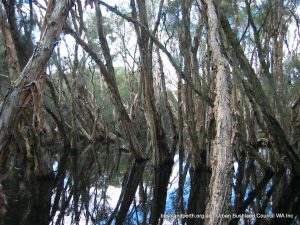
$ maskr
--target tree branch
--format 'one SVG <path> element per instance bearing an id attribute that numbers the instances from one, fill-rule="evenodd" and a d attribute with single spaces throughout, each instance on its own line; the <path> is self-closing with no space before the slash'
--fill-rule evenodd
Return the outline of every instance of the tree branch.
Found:
<path id="1" fill-rule="evenodd" d="M 145 31 L 150 38 L 162 52 L 164 52 L 167 57 L 174 68 L 186 83 L 192 87 L 193 91 L 205 100 L 209 105 L 209 106 L 213 107 L 213 101 L 207 94 L 202 92 L 198 89 L 196 87 L 193 83 L 184 72 L 185 71 L 182 71 L 180 67 L 172 56 L 172 55 L 166 48 L 145 25 L 129 16 L 126 15 L 122 13 L 115 7 L 113 7 L 102 1 L 98 1 L 100 2 L 98 3 L 102 5 L 112 12 L 130 22 L 138 26 Z"/>

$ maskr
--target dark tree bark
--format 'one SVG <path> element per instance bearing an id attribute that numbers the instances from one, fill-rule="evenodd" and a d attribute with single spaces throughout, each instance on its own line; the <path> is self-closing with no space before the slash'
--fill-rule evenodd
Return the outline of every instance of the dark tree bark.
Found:
<path id="1" fill-rule="evenodd" d="M 146 165 L 146 162 L 138 163 L 134 162 L 125 188 L 125 192 L 118 212 L 116 218 L 116 225 L 120 225 L 124 224 L 124 221 L 134 197 L 138 186 L 142 178 L 143 173 Z"/>

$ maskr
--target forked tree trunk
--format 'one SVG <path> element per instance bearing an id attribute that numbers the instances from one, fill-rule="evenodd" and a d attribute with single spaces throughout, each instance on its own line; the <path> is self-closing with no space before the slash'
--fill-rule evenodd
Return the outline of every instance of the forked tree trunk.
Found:
<path id="1" fill-rule="evenodd" d="M 155 104 L 155 100 L 153 82 L 152 59 L 152 51 L 153 43 L 150 38 L 147 32 L 135 24 L 135 28 L 140 55 L 141 65 L 141 74 L 143 82 L 143 87 L 145 106 L 145 115 L 150 129 L 151 139 L 151 144 L 153 155 L 153 160 L 156 167 L 160 167 L 164 162 L 171 161 L 169 147 L 167 143 L 165 131 L 162 123 L 160 111 Z M 149 27 L 148 24 L 146 5 L 145 0 L 137 1 L 138 11 L 136 8 L 135 1 L 131 0 L 130 4 L 132 9 L 132 17 L 137 20 L 138 16 L 143 25 L 147 28 Z"/>
<path id="2" fill-rule="evenodd" d="M 8 93 L 4 101 L 0 114 L 0 152 L 2 152 L 6 145 L 11 135 L 11 132 L 16 124 L 22 104 L 23 104 L 21 97 L 23 90 L 25 86 L 30 84 L 35 81 L 41 76 L 43 75 L 48 61 L 56 44 L 69 11 L 71 7 L 68 0 L 63 0 L 61 1 L 57 1 L 54 10 L 47 26 L 41 37 L 40 44 L 36 48 L 32 56 L 27 64 L 18 78 L 14 83 L 13 87 Z"/>
<path id="3" fill-rule="evenodd" d="M 226 224 L 229 222 L 219 215 L 226 214 L 230 199 L 232 175 L 232 156 L 231 135 L 232 119 L 230 103 L 230 98 L 228 90 L 228 75 L 227 70 L 228 62 L 222 54 L 220 45 L 221 41 L 219 30 L 219 22 L 216 8 L 212 0 L 204 0 L 207 7 L 207 12 L 209 35 L 209 44 L 212 56 L 216 74 L 216 96 L 214 106 L 216 125 L 216 136 L 213 145 L 213 153 L 211 161 L 212 170 L 212 174 L 210 182 L 209 191 L 210 195 L 208 204 L 206 208 L 206 218 L 205 225 Z"/>
<path id="4" fill-rule="evenodd" d="M 20 75 L 17 54 L 26 54 L 17 52 L 13 43 L 11 35 L 12 29 L 8 24 L 1 24 L 6 21 L 0 21 L 2 31 L 4 31 L 6 48 L 8 53 L 7 57 L 8 61 L 10 77 L 11 81 L 14 81 L 6 96 L 0 112 L 0 155 L 1 167 L 6 163 L 8 152 L 15 159 L 8 163 L 13 165 L 17 162 L 23 162 L 19 164 L 22 171 L 18 171 L 18 178 L 14 177 L 15 170 L 10 172 L 9 191 L 11 194 L 9 197 L 10 201 L 9 208 L 6 218 L 7 224 L 37 224 L 44 225 L 49 224 L 49 216 L 51 200 L 52 175 L 48 169 L 50 166 L 46 163 L 50 163 L 42 149 L 38 138 L 34 138 L 33 143 L 29 150 L 37 149 L 34 161 L 36 167 L 31 165 L 33 161 L 23 158 L 24 152 L 14 153 L 14 146 L 9 143 L 13 134 L 16 139 L 19 133 L 16 134 L 19 116 L 22 109 L 26 104 L 31 93 L 28 88 L 34 87 L 38 95 L 35 94 L 35 112 L 38 108 L 38 104 L 42 87 L 39 78 L 43 76 L 49 59 L 56 44 L 65 21 L 71 6 L 67 0 L 63 1 L 58 1 L 53 11 L 44 31 L 41 31 L 41 39 L 35 50 L 21 74 Z M 21 188 L 21 184 L 25 184 L 25 188 Z M 15 183 L 14 188 L 10 185 Z M 32 171 L 33 166 L 36 170 Z M 1 11 L 2 16 L 5 13 Z"/>
<path id="5" fill-rule="evenodd" d="M 122 101 L 121 96 L 118 89 L 113 65 L 109 47 L 104 30 L 101 11 L 100 7 L 97 3 L 95 8 L 97 17 L 98 34 L 103 53 L 106 63 L 106 68 L 100 65 L 100 69 L 102 73 L 110 91 L 112 99 L 113 104 L 114 104 L 119 115 L 121 121 L 123 125 L 124 130 L 129 142 L 132 151 L 137 161 L 144 161 L 148 158 L 145 152 L 142 148 L 141 145 L 136 136 L 136 132 L 134 128 L 133 124 L 126 110 Z"/>

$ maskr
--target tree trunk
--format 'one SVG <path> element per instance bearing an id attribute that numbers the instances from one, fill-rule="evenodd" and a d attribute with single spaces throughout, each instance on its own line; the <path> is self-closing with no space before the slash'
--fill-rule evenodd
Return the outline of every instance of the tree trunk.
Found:
<path id="1" fill-rule="evenodd" d="M 155 100 L 153 84 L 152 57 L 152 48 L 153 42 L 150 42 L 148 33 L 144 30 L 135 25 L 135 28 L 138 40 L 137 39 L 140 53 L 141 65 L 141 75 L 143 79 L 143 89 L 144 93 L 146 118 L 150 128 L 151 140 L 151 144 L 153 155 L 154 164 L 158 167 L 167 161 L 170 161 L 170 155 L 169 148 L 167 143 L 166 136 L 162 123 L 161 117 L 159 109 L 155 105 Z M 145 2 L 145 0 L 137 1 L 137 4 L 139 11 L 139 17 L 143 25 L 148 28 L 147 12 Z M 133 18 L 137 19 L 137 12 L 134 0 L 132 0 L 130 4 L 131 4 Z"/>
<path id="2" fill-rule="evenodd" d="M 123 224 L 131 204 L 133 200 L 138 186 L 142 178 L 143 174 L 146 164 L 145 160 L 144 162 L 140 163 L 134 162 L 125 188 L 125 192 L 121 203 L 120 208 L 117 214 L 115 224 L 117 225 L 121 225 Z"/>
<path id="3" fill-rule="evenodd" d="M 172 172 L 173 162 L 166 162 L 163 164 L 159 166 L 161 167 L 154 167 L 154 180 L 153 197 L 151 209 L 150 221 L 150 224 L 163 224 L 163 218 L 159 217 L 164 213 L 165 209 L 168 187 L 170 176 Z"/>
<path id="4" fill-rule="evenodd" d="M 280 157 L 282 159 L 276 159 L 287 168 L 291 168 L 294 173 L 300 175 L 300 161 L 299 157 L 294 150 L 290 144 L 284 131 L 280 125 L 277 119 L 273 116 L 272 109 L 267 98 L 260 82 L 254 70 L 251 66 L 242 49 L 236 37 L 231 28 L 227 19 L 222 15 L 220 19 L 222 27 L 226 36 L 227 42 L 231 45 L 230 52 L 226 53 L 229 57 L 233 56 L 235 61 L 239 63 L 241 69 L 246 77 L 248 82 L 242 79 L 240 79 L 247 95 L 253 107 L 253 108 L 260 107 L 264 120 L 265 118 L 266 125 L 268 132 L 272 138 L 272 144 L 274 144 L 274 148 L 272 148 Z"/>
<path id="5" fill-rule="evenodd" d="M 223 224 L 227 224 L 228 220 L 219 215 L 226 214 L 230 200 L 232 177 L 232 155 L 231 137 L 232 119 L 230 103 L 230 98 L 228 90 L 228 63 L 224 56 L 222 55 L 220 43 L 221 43 L 217 10 L 212 0 L 204 0 L 207 7 L 207 12 L 209 35 L 209 43 L 216 74 L 216 96 L 214 106 L 216 125 L 216 136 L 213 145 L 213 152 L 211 160 L 212 172 L 209 189 L 210 196 L 208 204 L 206 208 L 206 219 L 205 223 L 208 225 Z"/>
<path id="6" fill-rule="evenodd" d="M 39 137 L 35 132 L 34 139 L 30 141 L 30 147 L 26 151 L 34 152 L 33 156 L 36 165 L 31 165 L 34 163 L 28 158 L 23 158 L 25 150 L 21 154 L 18 150 L 12 151 L 17 148 L 22 148 L 23 144 L 17 147 L 16 145 L 8 146 L 9 142 L 13 136 L 17 143 L 21 143 L 26 134 L 19 134 L 16 128 L 22 108 L 27 104 L 27 100 L 31 98 L 31 89 L 34 93 L 34 101 L 35 113 L 40 110 L 42 82 L 41 81 L 46 79 L 44 72 L 48 61 L 56 44 L 65 21 L 71 6 L 67 0 L 57 3 L 45 30 L 42 34 L 40 41 L 35 50 L 21 74 L 20 75 L 17 54 L 26 54 L 23 52 L 16 52 L 12 39 L 12 35 L 7 23 L 0 27 L 4 31 L 6 46 L 8 53 L 7 57 L 8 59 L 10 78 L 13 83 L 12 88 L 8 91 L 1 109 L 0 118 L 0 144 L 1 166 L 5 165 L 7 152 L 10 152 L 12 159 L 8 164 L 12 164 L 22 168 L 22 177 L 11 177 L 15 175 L 10 175 L 12 184 L 15 184 L 13 188 L 9 190 L 11 192 L 10 201 L 10 209 L 7 216 L 7 222 L 15 224 L 49 224 L 51 199 L 52 181 L 51 166 L 49 166 L 50 160 L 41 147 Z M 15 167 L 12 168 L 11 174 L 15 173 Z M 35 167 L 37 170 L 32 171 Z"/>
<path id="7" fill-rule="evenodd" d="M 55 46 L 65 21 L 68 13 L 71 7 L 67 0 L 57 2 L 53 12 L 50 20 L 45 31 L 42 35 L 39 45 L 36 47 L 32 56 L 19 77 L 14 83 L 13 87 L 8 93 L 6 97 L 2 106 L 0 117 L 0 151 L 3 151 L 11 135 L 11 132 L 16 124 L 21 108 L 23 104 L 21 96 L 24 94 L 23 89 L 26 85 L 30 85 L 40 77 L 44 75 L 45 68 Z"/>
<path id="8" fill-rule="evenodd" d="M 106 66 L 102 61 L 89 45 L 82 40 L 76 32 L 69 28 L 65 27 L 65 32 L 70 34 L 90 56 L 95 62 L 98 65 L 107 85 L 110 92 L 110 96 L 118 114 L 124 129 L 125 134 L 129 142 L 130 148 L 135 157 L 136 161 L 144 161 L 148 159 L 147 155 L 143 150 L 136 136 L 136 132 L 127 112 L 124 106 L 118 89 L 115 76 L 115 72 L 113 66 L 109 48 L 103 29 L 102 19 L 102 15 L 100 10 L 99 5 L 96 5 L 97 21 L 98 30 L 98 34 L 105 59 Z"/>

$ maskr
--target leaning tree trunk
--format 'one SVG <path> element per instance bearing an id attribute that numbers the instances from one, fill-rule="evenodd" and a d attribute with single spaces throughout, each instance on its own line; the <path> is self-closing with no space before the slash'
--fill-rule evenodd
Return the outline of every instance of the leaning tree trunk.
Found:
<path id="1" fill-rule="evenodd" d="M 37 79 L 43 76 L 47 63 L 57 42 L 59 36 L 65 21 L 68 13 L 71 7 L 68 0 L 64 0 L 62 1 L 57 1 L 51 17 L 44 32 L 43 33 L 40 42 L 35 49 L 33 54 L 29 61 L 18 78 L 14 83 L 12 89 L 8 93 L 4 101 L 0 114 L 0 152 L 2 152 L 10 139 L 12 128 L 16 125 L 16 121 L 19 115 L 22 106 L 24 105 L 25 101 L 23 103 L 24 97 L 24 87 L 32 85 L 37 85 Z"/>
<path id="2" fill-rule="evenodd" d="M 207 7 L 207 12 L 209 35 L 209 39 L 208 39 L 216 72 L 216 96 L 214 106 L 216 125 L 216 136 L 213 145 L 213 153 L 211 161 L 212 170 L 212 174 L 210 182 L 210 196 L 208 204 L 206 208 L 206 216 L 207 214 L 205 225 L 224 224 L 229 223 L 219 215 L 226 213 L 231 190 L 232 157 L 231 136 L 232 119 L 230 101 L 230 97 L 228 91 L 228 75 L 227 70 L 228 62 L 222 54 L 220 45 L 221 41 L 219 30 L 219 26 L 218 17 L 215 6 L 212 0 L 204 0 Z"/>
<path id="3" fill-rule="evenodd" d="M 20 50 L 20 44 L 18 47 L 13 37 L 19 35 L 19 30 L 14 29 L 9 22 L 9 13 L 6 14 L 0 3 L 0 27 L 4 35 L 4 40 L 7 53 L 7 58 L 9 70 L 9 75 L 12 85 L 6 96 L 0 112 L 0 164 L 2 170 L 5 166 L 9 166 L 9 177 L 6 182 L 9 197 L 8 212 L 5 219 L 6 224 L 37 224 L 44 225 L 49 224 L 49 216 L 51 201 L 52 175 L 50 170 L 49 161 L 47 154 L 43 149 L 41 140 L 33 129 L 26 129 L 26 133 L 19 133 L 20 129 L 24 132 L 24 123 L 19 123 L 19 117 L 22 108 L 27 104 L 31 97 L 34 99 L 34 122 L 37 121 L 39 125 L 43 124 L 42 119 L 43 113 L 41 109 L 41 92 L 43 84 L 46 78 L 44 72 L 48 61 L 56 44 L 63 25 L 71 6 L 70 1 L 60 1 L 56 4 L 53 4 L 53 8 L 48 4 L 47 11 L 51 12 L 49 19 L 41 33 L 40 41 L 31 57 L 27 57 L 29 51 L 24 52 Z M 20 151 L 14 151 L 16 142 Z M 31 44 L 25 43 L 27 51 Z M 12 159 L 7 164 L 8 156 Z M 24 67 L 22 74 L 19 70 Z M 21 168 L 16 172 L 15 167 Z M 25 60 L 29 60 L 25 67 Z M 11 1 L 13 7 L 15 3 Z M 25 140 L 29 141 L 25 145 Z"/>
<path id="4" fill-rule="evenodd" d="M 96 4 L 95 9 L 96 10 L 98 34 L 101 46 L 105 60 L 106 64 L 106 69 L 98 59 L 100 69 L 102 73 L 110 91 L 112 99 L 112 101 L 115 106 L 118 113 L 124 129 L 124 131 L 127 137 L 132 151 L 135 156 L 136 161 L 144 161 L 148 158 L 140 143 L 137 138 L 136 134 L 136 130 L 135 130 L 132 122 L 126 110 L 122 101 L 121 96 L 118 89 L 117 84 L 115 73 L 109 47 L 103 25 L 103 20 L 99 4 Z"/>

